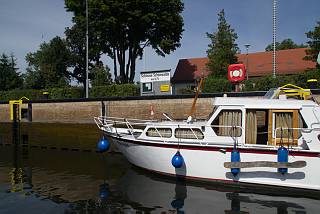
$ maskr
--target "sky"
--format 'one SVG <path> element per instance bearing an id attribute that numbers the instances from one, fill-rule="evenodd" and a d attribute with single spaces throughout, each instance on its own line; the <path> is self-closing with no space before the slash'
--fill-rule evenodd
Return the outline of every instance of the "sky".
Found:
<path id="1" fill-rule="evenodd" d="M 179 59 L 187 58 L 206 57 L 206 51 L 210 42 L 206 36 L 206 32 L 212 33 L 217 30 L 218 14 L 220 10 L 225 9 L 226 20 L 238 35 L 237 43 L 242 53 L 246 52 L 244 45 L 250 43 L 249 53 L 264 51 L 265 47 L 272 42 L 272 12 L 273 0 L 184 0 L 184 10 L 182 14 L 184 21 L 184 30 L 181 41 L 181 47 L 171 54 L 165 57 L 157 56 L 151 48 L 145 49 L 145 57 L 137 62 L 137 73 L 144 71 L 171 69 L 172 76 Z M 72 26 L 72 13 L 66 11 L 64 4 L 64 0 L 0 0 L 0 54 L 4 53 L 9 54 L 13 53 L 16 57 L 20 73 L 24 73 L 27 66 L 25 59 L 27 53 L 37 51 L 41 43 L 50 41 L 53 37 L 58 36 L 64 37 L 65 28 Z M 277 0 L 277 41 L 282 41 L 283 39 L 290 38 L 295 42 L 299 44 L 304 43 L 308 40 L 305 33 L 314 29 L 317 21 L 320 21 L 320 0 Z M 112 69 L 112 61 L 106 56 L 102 59 Z"/>

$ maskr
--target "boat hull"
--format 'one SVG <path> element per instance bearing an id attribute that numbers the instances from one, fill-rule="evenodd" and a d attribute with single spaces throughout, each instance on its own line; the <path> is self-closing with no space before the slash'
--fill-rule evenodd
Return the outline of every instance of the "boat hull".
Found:
<path id="1" fill-rule="evenodd" d="M 320 161 L 319 154 L 307 152 L 293 151 L 289 151 L 289 162 L 298 161 L 306 161 L 307 166 L 303 168 L 292 168 L 288 169 L 288 173 L 282 174 L 277 172 L 277 168 L 272 168 L 262 167 L 241 169 L 241 172 L 235 176 L 230 172 L 230 169 L 224 167 L 224 162 L 230 162 L 232 147 L 204 146 L 165 144 L 162 142 L 152 142 L 152 143 L 141 141 L 112 137 L 113 142 L 128 160 L 132 164 L 151 171 L 172 176 L 180 176 L 189 179 L 224 182 L 231 183 L 259 184 L 304 189 L 320 190 L 320 183 L 318 166 L 320 165 Z M 241 161 L 277 161 L 277 150 L 271 150 L 240 148 Z M 185 162 L 181 168 L 174 168 L 171 164 L 171 160 L 178 148 Z"/>

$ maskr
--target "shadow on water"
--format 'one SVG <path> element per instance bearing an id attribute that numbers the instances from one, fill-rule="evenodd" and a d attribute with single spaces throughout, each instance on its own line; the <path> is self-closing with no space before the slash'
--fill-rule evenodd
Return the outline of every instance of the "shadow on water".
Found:
<path id="1" fill-rule="evenodd" d="M 320 207 L 319 201 L 314 199 L 279 196 L 272 196 L 241 191 L 235 191 L 231 188 L 218 187 L 206 184 L 195 184 L 180 178 L 172 178 L 156 175 L 131 166 L 120 153 L 110 153 L 102 155 L 95 152 L 88 152 L 67 150 L 35 148 L 31 147 L 34 137 L 21 132 L 22 127 L 11 125 L 10 146 L 0 146 L 0 213 L 159 213 L 163 214 L 184 213 L 275 213 L 283 214 L 288 213 L 317 213 Z M 57 141 L 61 138 L 57 134 L 47 136 L 49 141 Z M 62 133 L 65 143 L 75 138 Z M 87 130 L 82 126 L 82 136 L 87 132 L 91 134 L 91 130 Z M 89 137 L 84 144 L 96 143 Z M 70 132 L 71 136 L 75 132 Z"/>

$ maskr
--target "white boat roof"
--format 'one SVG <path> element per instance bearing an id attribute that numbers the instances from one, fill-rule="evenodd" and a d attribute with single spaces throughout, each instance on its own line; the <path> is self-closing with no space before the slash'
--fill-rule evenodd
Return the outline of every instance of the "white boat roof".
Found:
<path id="1" fill-rule="evenodd" d="M 310 100 L 306 100 L 286 99 L 276 99 L 254 98 L 249 98 L 229 97 L 218 97 L 213 100 L 213 105 L 218 106 L 244 106 L 244 108 L 251 109 L 300 109 L 303 107 L 311 107 L 318 106 L 316 103 Z"/>

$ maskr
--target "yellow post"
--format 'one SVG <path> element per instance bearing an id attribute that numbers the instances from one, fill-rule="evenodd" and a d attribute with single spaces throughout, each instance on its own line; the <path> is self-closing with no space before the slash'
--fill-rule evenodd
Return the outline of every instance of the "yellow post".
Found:
<path id="1" fill-rule="evenodd" d="M 22 100 L 11 100 L 9 101 L 10 109 L 10 118 L 13 122 L 14 118 L 14 114 L 16 114 L 16 112 L 14 112 L 14 105 L 17 105 L 18 107 L 18 118 L 16 119 L 21 120 L 21 108 Z"/>
<path id="2" fill-rule="evenodd" d="M 18 100 L 11 100 L 9 101 L 10 111 L 10 118 L 13 122 L 14 118 L 14 114 L 16 114 L 16 112 L 14 112 L 14 108 L 13 107 L 14 105 L 18 105 L 18 118 L 17 118 L 20 122 L 21 118 L 21 107 L 24 99 L 25 100 L 30 100 L 26 97 L 24 96 L 22 97 Z"/>

